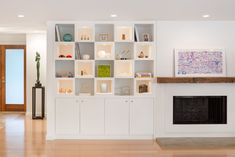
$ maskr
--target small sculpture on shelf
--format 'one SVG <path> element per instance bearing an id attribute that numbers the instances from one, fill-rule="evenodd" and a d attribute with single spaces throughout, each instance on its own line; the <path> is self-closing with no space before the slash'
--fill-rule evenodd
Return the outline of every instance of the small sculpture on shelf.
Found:
<path id="1" fill-rule="evenodd" d="M 72 72 L 68 72 L 68 75 L 66 75 L 70 78 L 73 78 L 74 76 Z"/>
<path id="2" fill-rule="evenodd" d="M 37 77 L 36 83 L 35 86 L 37 87 L 41 87 L 42 85 L 40 82 L 40 58 L 41 58 L 39 53 L 37 51 L 36 53 L 35 61 L 36 63 Z"/>
<path id="3" fill-rule="evenodd" d="M 126 40 L 126 34 L 122 34 L 122 40 Z"/>
<path id="4" fill-rule="evenodd" d="M 145 56 L 144 52 L 142 51 L 141 51 L 138 57 L 139 58 L 144 58 Z"/>
<path id="5" fill-rule="evenodd" d="M 68 54 L 67 56 L 66 54 L 66 58 L 72 58 L 72 55 Z"/>
<path id="6" fill-rule="evenodd" d="M 81 39 L 80 37 L 81 41 L 85 40 L 87 40 L 85 41 L 90 40 L 89 35 L 88 35 L 84 34 L 86 35 L 81 35 Z"/>
<path id="7" fill-rule="evenodd" d="M 65 55 L 61 54 L 60 56 L 59 54 L 59 58 L 65 58 Z"/>

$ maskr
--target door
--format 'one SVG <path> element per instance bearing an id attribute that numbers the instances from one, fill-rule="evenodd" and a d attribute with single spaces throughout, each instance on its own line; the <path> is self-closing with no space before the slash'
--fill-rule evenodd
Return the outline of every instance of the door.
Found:
<path id="1" fill-rule="evenodd" d="M 154 103 L 153 98 L 136 98 L 130 100 L 130 131 L 131 135 L 151 135 L 152 137 L 154 130 L 154 125 L 153 121 L 154 117 Z"/>
<path id="2" fill-rule="evenodd" d="M 56 112 L 56 133 L 62 135 L 74 135 L 79 133 L 79 104 L 78 100 L 71 98 L 57 98 L 56 101 L 56 108 L 55 106 Z"/>
<path id="3" fill-rule="evenodd" d="M 1 86 L 0 84 L 1 92 L 0 94 L 1 98 L 1 111 L 25 111 L 26 109 L 26 46 L 24 45 L 3 45 L 1 46 L 0 47 L 0 60 L 1 66 L 0 64 Z"/>
<path id="4" fill-rule="evenodd" d="M 104 135 L 104 99 L 102 98 L 85 98 L 87 99 L 82 99 L 81 102 L 80 106 L 81 112 L 80 111 L 81 115 L 81 134 L 84 135 Z"/>
<path id="5" fill-rule="evenodd" d="M 106 99 L 105 106 L 105 130 L 107 135 L 121 135 L 119 136 L 125 135 L 123 136 L 129 135 L 129 99 L 123 98 L 109 98 L 111 99 Z"/>

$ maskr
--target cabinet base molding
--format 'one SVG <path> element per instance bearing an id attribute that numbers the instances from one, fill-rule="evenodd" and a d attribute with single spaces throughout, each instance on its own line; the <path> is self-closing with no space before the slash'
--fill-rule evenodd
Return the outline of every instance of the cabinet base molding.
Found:
<path id="1" fill-rule="evenodd" d="M 85 140 L 150 140 L 154 139 L 154 137 L 150 135 L 148 136 L 149 135 L 143 136 L 109 136 L 105 135 L 101 136 L 85 136 L 69 135 L 56 135 L 55 134 L 54 139 L 70 139 Z"/>

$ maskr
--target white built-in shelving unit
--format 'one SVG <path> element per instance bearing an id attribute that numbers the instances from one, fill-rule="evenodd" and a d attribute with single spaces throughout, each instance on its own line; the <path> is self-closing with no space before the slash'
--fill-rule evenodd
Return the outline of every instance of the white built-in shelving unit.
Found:
<path id="1" fill-rule="evenodd" d="M 153 78 L 155 75 L 155 60 L 156 52 L 155 47 L 156 43 L 155 38 L 155 23 L 146 21 L 142 22 L 116 22 L 112 21 L 94 22 L 67 22 L 63 21 L 59 22 L 48 22 L 48 51 L 47 58 L 48 62 L 47 89 L 48 119 L 47 136 L 51 139 L 154 139 L 155 130 L 154 112 L 155 108 L 154 101 Z"/>

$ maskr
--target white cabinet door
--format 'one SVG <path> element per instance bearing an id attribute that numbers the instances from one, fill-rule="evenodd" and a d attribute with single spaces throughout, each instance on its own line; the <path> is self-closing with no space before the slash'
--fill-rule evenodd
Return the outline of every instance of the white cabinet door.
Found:
<path id="1" fill-rule="evenodd" d="M 129 101 L 128 99 L 120 98 L 110 98 L 105 100 L 105 131 L 107 135 L 129 135 Z"/>
<path id="2" fill-rule="evenodd" d="M 104 99 L 102 98 L 91 98 L 87 99 L 81 99 L 81 109 L 80 107 L 81 113 L 81 134 L 86 135 L 104 135 Z"/>
<path id="3" fill-rule="evenodd" d="M 136 98 L 130 100 L 130 131 L 131 135 L 153 135 L 154 129 L 153 118 L 154 120 L 154 102 L 153 98 Z"/>
<path id="4" fill-rule="evenodd" d="M 76 99 L 68 98 L 57 98 L 56 101 L 56 132 L 57 134 L 61 134 L 68 135 L 75 134 L 79 133 L 79 105 L 80 104 L 76 103 Z"/>

